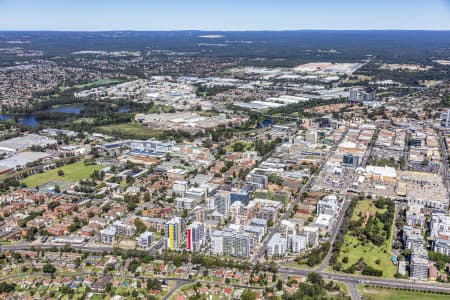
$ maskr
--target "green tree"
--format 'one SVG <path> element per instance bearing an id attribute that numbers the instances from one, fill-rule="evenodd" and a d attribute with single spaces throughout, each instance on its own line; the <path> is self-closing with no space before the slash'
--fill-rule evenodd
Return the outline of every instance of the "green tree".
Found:
<path id="1" fill-rule="evenodd" d="M 241 300 L 256 300 L 256 293 L 248 289 L 246 289 L 246 291 L 245 289 L 241 295 Z"/>
<path id="2" fill-rule="evenodd" d="M 56 269 L 51 263 L 47 262 L 43 267 L 42 271 L 45 273 L 50 274 L 52 274 L 56 272 Z"/>
<path id="3" fill-rule="evenodd" d="M 145 232 L 147 228 L 144 223 L 139 219 L 141 218 L 135 218 L 134 223 L 135 227 L 136 225 L 136 230 L 138 234 Z"/>

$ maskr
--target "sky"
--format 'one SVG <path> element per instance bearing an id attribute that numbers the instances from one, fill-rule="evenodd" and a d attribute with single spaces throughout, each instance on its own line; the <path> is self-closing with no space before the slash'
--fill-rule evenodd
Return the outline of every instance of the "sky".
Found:
<path id="1" fill-rule="evenodd" d="M 283 30 L 321 29 L 332 30 L 396 29 L 409 30 L 417 29 L 430 30 L 450 30 L 450 0 L 270 0 L 103 0 L 0 0 L 0 30 L 68 30 L 91 31 L 117 30 Z"/>

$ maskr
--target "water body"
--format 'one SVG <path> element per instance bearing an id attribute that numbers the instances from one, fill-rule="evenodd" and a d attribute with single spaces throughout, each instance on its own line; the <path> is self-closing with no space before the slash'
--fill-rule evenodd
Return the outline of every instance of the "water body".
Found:
<path id="1" fill-rule="evenodd" d="M 24 116 L 18 117 L 17 122 L 19 124 L 28 126 L 33 128 L 37 126 L 39 123 L 39 122 L 34 116 L 30 115 L 26 116 Z M 5 114 L 0 114 L 0 121 L 5 121 L 13 119 L 13 116 Z"/>
<path id="2" fill-rule="evenodd" d="M 273 124 L 273 120 L 271 119 L 267 119 L 265 120 L 258 125 L 257 128 L 264 128 L 272 125 Z"/>
<path id="3" fill-rule="evenodd" d="M 67 106 L 65 104 L 64 106 L 60 106 L 52 108 L 45 110 L 47 112 L 68 113 L 77 114 L 80 114 L 82 110 L 85 107 L 82 105 Z"/>
<path id="4" fill-rule="evenodd" d="M 49 112 L 68 113 L 76 114 L 80 114 L 83 109 L 84 109 L 84 105 L 64 105 L 60 106 L 52 108 L 45 110 L 45 111 Z M 117 111 L 119 113 L 124 113 L 129 111 L 129 108 L 126 106 L 120 106 Z"/>
<path id="5" fill-rule="evenodd" d="M 45 110 L 43 111 L 47 112 L 66 113 L 79 115 L 85 106 L 81 105 L 64 105 Z M 27 115 L 25 116 L 21 116 L 17 119 L 17 123 L 28 126 L 33 128 L 39 125 L 39 121 L 32 115 Z M 0 121 L 5 121 L 10 120 L 14 118 L 14 116 L 6 114 L 0 114 Z M 126 106 L 120 106 L 118 109 L 118 113 L 124 113 L 129 112 L 129 108 Z"/>

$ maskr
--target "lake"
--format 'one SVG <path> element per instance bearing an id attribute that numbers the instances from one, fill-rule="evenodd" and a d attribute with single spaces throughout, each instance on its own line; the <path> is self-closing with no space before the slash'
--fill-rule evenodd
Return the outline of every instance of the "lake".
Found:
<path id="1" fill-rule="evenodd" d="M 50 112 L 63 113 L 76 114 L 80 114 L 84 107 L 83 105 L 62 105 L 45 110 L 43 111 Z M 32 115 L 25 116 L 20 116 L 16 123 L 28 126 L 33 128 L 39 125 L 39 121 Z M 12 119 L 13 117 L 12 115 L 4 114 L 0 114 L 0 121 L 6 121 Z M 118 113 L 125 113 L 129 111 L 129 108 L 126 106 L 120 106 L 118 109 Z"/>

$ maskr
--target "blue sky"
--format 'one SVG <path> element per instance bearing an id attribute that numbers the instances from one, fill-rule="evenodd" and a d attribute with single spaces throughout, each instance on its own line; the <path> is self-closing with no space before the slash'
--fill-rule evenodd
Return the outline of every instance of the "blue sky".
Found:
<path id="1" fill-rule="evenodd" d="M 281 30 L 314 29 L 414 29 L 450 30 L 450 0 L 274 0 L 270 1 L 266 0 L 0 0 L 0 30 L 183 30 L 190 29 L 213 30 Z"/>

